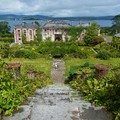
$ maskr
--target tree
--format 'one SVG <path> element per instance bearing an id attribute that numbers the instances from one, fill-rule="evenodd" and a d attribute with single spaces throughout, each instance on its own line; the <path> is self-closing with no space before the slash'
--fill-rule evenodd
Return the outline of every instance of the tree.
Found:
<path id="1" fill-rule="evenodd" d="M 40 26 L 40 25 L 38 21 L 35 21 L 35 26 L 36 24 L 39 28 Z"/>
<path id="2" fill-rule="evenodd" d="M 97 36 L 93 38 L 93 45 L 96 45 L 101 43 L 104 42 L 104 38 L 101 36 Z"/>
<path id="3" fill-rule="evenodd" d="M 0 22 L 0 33 L 3 34 L 9 34 L 10 32 L 10 27 L 8 22 L 4 21 L 2 22 Z"/>
<path id="4" fill-rule="evenodd" d="M 85 28 L 80 26 L 81 27 L 77 27 L 71 26 L 73 27 L 66 28 L 65 30 L 70 37 L 70 41 L 74 41 L 78 40 L 78 38 L 80 34 Z"/>
<path id="5" fill-rule="evenodd" d="M 22 35 L 22 43 L 26 43 L 27 42 L 26 37 L 23 32 Z"/>
<path id="6" fill-rule="evenodd" d="M 36 40 L 39 42 L 43 41 L 42 40 L 42 37 L 41 30 L 38 26 L 36 33 L 37 32 L 36 36 L 37 36 Z"/>
<path id="7" fill-rule="evenodd" d="M 98 37 L 98 33 L 99 27 L 96 23 L 92 23 L 91 26 L 89 26 L 86 32 L 84 40 L 87 46 L 88 45 L 92 45 L 93 44 L 93 40 L 97 35 Z"/>
<path id="8" fill-rule="evenodd" d="M 113 26 L 112 27 L 114 31 L 115 32 L 119 33 L 120 31 L 120 15 L 118 15 L 114 17 L 113 20 Z"/>

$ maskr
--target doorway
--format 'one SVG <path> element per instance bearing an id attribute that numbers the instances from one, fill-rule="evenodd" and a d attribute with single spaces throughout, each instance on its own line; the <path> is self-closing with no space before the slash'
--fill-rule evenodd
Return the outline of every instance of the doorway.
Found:
<path id="1" fill-rule="evenodd" d="M 62 34 L 55 34 L 55 41 L 62 41 Z"/>

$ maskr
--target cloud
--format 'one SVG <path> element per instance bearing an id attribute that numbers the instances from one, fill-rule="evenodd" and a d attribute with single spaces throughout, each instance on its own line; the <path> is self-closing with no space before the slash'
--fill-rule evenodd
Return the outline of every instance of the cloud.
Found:
<path id="1" fill-rule="evenodd" d="M 119 0 L 98 0 L 100 1 L 94 0 L 12 0 L 14 1 L 8 0 L 1 0 L 0 5 L 0 14 L 6 14 L 10 13 L 15 14 L 40 14 L 45 15 L 62 16 L 96 16 L 111 15 L 115 15 L 120 13 L 120 4 Z"/>

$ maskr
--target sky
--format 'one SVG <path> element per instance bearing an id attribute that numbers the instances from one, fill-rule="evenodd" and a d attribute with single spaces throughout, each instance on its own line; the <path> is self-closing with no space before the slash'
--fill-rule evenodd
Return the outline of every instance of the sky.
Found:
<path id="1" fill-rule="evenodd" d="M 33 15 L 47 15 L 57 17 L 70 17 L 87 16 L 103 16 L 116 15 L 120 14 L 120 0 L 0 0 L 0 14 L 16 14 Z"/>

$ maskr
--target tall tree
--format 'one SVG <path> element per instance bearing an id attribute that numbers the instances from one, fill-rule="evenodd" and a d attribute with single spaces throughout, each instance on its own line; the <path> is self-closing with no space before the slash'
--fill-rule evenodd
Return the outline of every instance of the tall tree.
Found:
<path id="1" fill-rule="evenodd" d="M 113 26 L 112 27 L 115 32 L 118 33 L 120 32 L 120 15 L 118 15 L 114 17 L 113 20 Z"/>
<path id="2" fill-rule="evenodd" d="M 79 39 L 77 38 L 81 35 L 80 34 L 85 28 L 81 26 L 80 27 L 76 27 L 72 26 L 70 27 L 65 29 L 65 30 L 70 37 L 71 35 L 70 41 L 75 41 Z"/>
<path id="3" fill-rule="evenodd" d="M 89 26 L 86 32 L 84 40 L 87 45 L 92 45 L 95 37 L 98 36 L 99 26 L 98 27 L 97 23 L 92 23 L 91 26 Z"/>
<path id="4" fill-rule="evenodd" d="M 4 21 L 2 22 L 0 22 L 0 33 L 5 34 L 11 33 L 10 32 L 10 27 L 8 22 Z"/>

